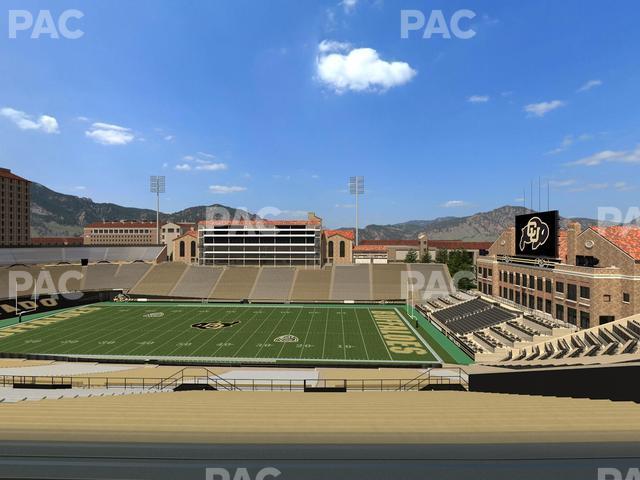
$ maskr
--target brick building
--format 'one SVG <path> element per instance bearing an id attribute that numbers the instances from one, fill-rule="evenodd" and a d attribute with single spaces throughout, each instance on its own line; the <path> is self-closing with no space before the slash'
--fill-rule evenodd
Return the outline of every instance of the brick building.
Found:
<path id="1" fill-rule="evenodd" d="M 4 168 L 0 168 L 0 247 L 11 247 L 28 246 L 30 243 L 30 182 L 27 180 L 14 174 L 8 169 Z"/>
<path id="2" fill-rule="evenodd" d="M 539 262 L 521 263 L 515 255 L 515 229 L 511 228 L 502 233 L 490 248 L 487 256 L 478 257 L 477 262 L 478 289 L 483 293 L 495 296 L 524 308 L 545 313 L 555 318 L 584 328 L 596 326 L 629 316 L 640 312 L 640 227 L 592 227 L 582 231 L 579 223 L 571 223 L 567 229 L 559 232 L 559 258 L 553 262 Z"/>
<path id="3" fill-rule="evenodd" d="M 353 263 L 353 252 L 355 237 L 353 230 L 324 230 L 322 236 L 323 264 L 332 264 L 337 265 Z"/>

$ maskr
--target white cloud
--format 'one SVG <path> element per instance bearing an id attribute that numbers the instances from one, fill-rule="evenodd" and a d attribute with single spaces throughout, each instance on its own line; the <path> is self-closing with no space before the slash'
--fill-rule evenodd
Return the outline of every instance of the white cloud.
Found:
<path id="1" fill-rule="evenodd" d="M 175 137 L 172 135 L 166 135 L 164 138 L 165 141 L 169 141 L 169 142 L 174 140 Z"/>
<path id="2" fill-rule="evenodd" d="M 568 165 L 579 166 L 579 165 L 588 166 L 596 166 L 606 162 L 629 163 L 640 163 L 640 145 L 635 150 L 625 151 L 615 151 L 607 150 L 599 152 L 587 157 L 568 163 Z"/>
<path id="3" fill-rule="evenodd" d="M 335 204 L 335 208 L 339 208 L 350 209 L 354 208 L 356 206 L 353 204 Z"/>
<path id="4" fill-rule="evenodd" d="M 197 170 L 208 171 L 214 171 L 225 170 L 229 167 L 224 163 L 205 163 L 203 164 L 197 165 L 195 169 Z"/>
<path id="5" fill-rule="evenodd" d="M 343 0 L 339 3 L 341 4 L 345 12 L 348 13 L 352 12 L 355 8 L 357 6 L 358 0 Z"/>
<path id="6" fill-rule="evenodd" d="M 615 183 L 614 183 L 613 187 L 615 190 L 622 191 L 627 191 L 632 190 L 635 188 L 627 184 L 628 183 L 624 181 L 620 181 Z"/>
<path id="7" fill-rule="evenodd" d="M 487 103 L 490 99 L 491 98 L 487 95 L 473 95 L 469 97 L 468 97 L 467 101 L 470 103 L 475 103 L 473 104 L 482 103 Z"/>
<path id="8" fill-rule="evenodd" d="M 546 155 L 555 155 L 564 152 L 576 143 L 585 141 L 589 140 L 593 138 L 590 134 L 582 134 L 578 136 L 570 135 L 566 135 L 559 146 L 547 152 L 546 151 Z"/>
<path id="9" fill-rule="evenodd" d="M 214 159 L 215 157 L 215 155 L 206 152 L 202 152 L 200 151 L 196 153 L 201 157 L 203 157 L 209 159 Z"/>
<path id="10" fill-rule="evenodd" d="M 523 110 L 528 113 L 528 116 L 541 117 L 552 111 L 557 109 L 566 105 L 566 102 L 559 100 L 552 100 L 554 101 L 543 102 L 532 104 L 526 105 Z"/>
<path id="11" fill-rule="evenodd" d="M 408 63 L 396 61 L 389 62 L 381 59 L 377 51 L 370 48 L 358 48 L 352 49 L 346 53 L 340 53 L 350 49 L 340 42 L 324 41 L 319 44 L 318 49 L 319 53 L 316 64 L 317 74 L 318 79 L 330 87 L 337 93 L 342 93 L 349 90 L 354 91 L 376 91 L 383 92 L 393 87 L 403 85 L 410 81 L 417 73 Z"/>
<path id="12" fill-rule="evenodd" d="M 578 89 L 577 92 L 580 93 L 588 91 L 594 88 L 602 85 L 604 83 L 600 80 L 596 79 L 592 80 L 589 80 Z"/>
<path id="13" fill-rule="evenodd" d="M 228 194 L 242 192 L 247 190 L 246 187 L 236 186 L 213 185 L 212 184 L 209 188 L 210 191 L 215 194 Z"/>
<path id="14" fill-rule="evenodd" d="M 572 192 L 582 192 L 608 189 L 610 184 L 606 183 L 591 183 L 583 186 L 578 187 L 570 189 L 569 191 Z"/>
<path id="15" fill-rule="evenodd" d="M 460 200 L 450 200 L 441 205 L 443 206 L 441 207 L 448 208 L 457 208 L 464 207 L 468 206 L 468 203 L 464 201 Z"/>
<path id="16" fill-rule="evenodd" d="M 571 179 L 567 179 L 565 180 L 553 180 L 549 181 L 549 185 L 552 187 L 557 188 L 562 188 L 570 186 L 575 184 L 577 180 Z"/>
<path id="17" fill-rule="evenodd" d="M 117 125 L 99 122 L 95 122 L 91 126 L 89 130 L 85 131 L 85 135 L 101 145 L 113 146 L 111 145 L 125 145 L 131 142 L 135 139 L 135 135 L 131 129 Z"/>
<path id="18" fill-rule="evenodd" d="M 9 107 L 0 108 L 0 114 L 10 120 L 22 130 L 37 130 L 48 134 L 59 133 L 59 127 L 56 118 L 46 115 L 41 115 L 36 121 L 29 115 L 24 112 Z"/>
<path id="19" fill-rule="evenodd" d="M 191 171 L 192 167 L 188 163 L 184 163 L 182 164 L 177 164 L 174 168 L 179 171 Z"/>

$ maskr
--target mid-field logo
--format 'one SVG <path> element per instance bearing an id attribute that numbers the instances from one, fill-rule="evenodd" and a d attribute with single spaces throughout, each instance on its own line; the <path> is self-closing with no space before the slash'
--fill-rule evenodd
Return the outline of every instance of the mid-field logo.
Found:
<path id="1" fill-rule="evenodd" d="M 550 235 L 550 229 L 548 224 L 543 221 L 538 217 L 532 217 L 522 229 L 522 233 L 519 246 L 521 251 L 525 249 L 526 245 L 531 245 L 531 249 L 534 251 L 546 243 Z"/>
<path id="2" fill-rule="evenodd" d="M 467 40 L 475 37 L 476 31 L 471 28 L 463 28 L 462 21 L 469 21 L 476 17 L 476 13 L 471 10 L 465 9 L 458 10 L 453 13 L 448 20 L 442 10 L 433 10 L 427 15 L 421 10 L 408 10 L 401 10 L 400 32 L 401 38 L 406 39 L 410 37 L 411 32 L 417 32 L 417 36 L 422 32 L 422 39 L 429 39 L 438 37 L 444 39 L 452 39 L 453 37 L 463 40 Z"/>
<path id="3" fill-rule="evenodd" d="M 228 328 L 240 323 L 240 321 L 226 322 L 221 322 L 202 322 L 196 323 L 191 325 L 192 328 L 204 330 L 220 330 L 226 328 Z"/>
<path id="4" fill-rule="evenodd" d="M 21 38 L 39 39 L 42 37 L 53 39 L 58 39 L 62 38 L 70 40 L 80 39 L 84 34 L 84 31 L 77 27 L 77 22 L 84 17 L 84 13 L 75 9 L 67 9 L 58 15 L 54 15 L 50 10 L 40 10 L 34 14 L 28 10 L 9 10 L 8 15 L 8 38 L 13 39 Z"/>

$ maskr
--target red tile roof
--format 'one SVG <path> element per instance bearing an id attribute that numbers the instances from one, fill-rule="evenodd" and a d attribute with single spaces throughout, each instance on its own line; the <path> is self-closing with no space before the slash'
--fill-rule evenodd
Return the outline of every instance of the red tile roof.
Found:
<path id="1" fill-rule="evenodd" d="M 397 240 L 363 240 L 360 242 L 362 246 L 368 245 L 389 246 L 406 246 L 419 247 L 419 240 L 395 239 Z"/>
<path id="2" fill-rule="evenodd" d="M 386 253 L 388 247 L 384 245 L 357 245 L 359 246 L 354 246 L 352 251 L 355 253 L 375 253 L 377 252 L 382 253 Z"/>
<path id="3" fill-rule="evenodd" d="M 283 226 L 306 225 L 321 225 L 321 221 L 311 220 L 241 220 L 207 220 L 199 221 L 197 225 L 206 227 L 215 226 L 259 226 L 263 225 L 268 226 Z"/>
<path id="4" fill-rule="evenodd" d="M 187 236 L 192 236 L 190 237 L 197 238 L 198 236 L 198 232 L 194 230 L 189 230 L 180 236 L 175 238 L 174 241 L 176 241 L 183 238 Z"/>
<path id="5" fill-rule="evenodd" d="M 445 249 L 452 250 L 458 249 L 473 250 L 488 250 L 491 246 L 493 242 L 471 242 L 456 240 L 428 240 L 428 245 L 429 247 Z"/>
<path id="6" fill-rule="evenodd" d="M 0 168 L 0 177 L 2 177 L 17 180 L 24 181 L 28 182 L 29 181 L 11 172 L 10 169 L 2 168 Z"/>
<path id="7" fill-rule="evenodd" d="M 87 225 L 85 228 L 156 228 L 156 222 L 127 221 L 110 221 L 108 222 L 95 222 Z"/>
<path id="8" fill-rule="evenodd" d="M 590 228 L 602 236 L 622 250 L 636 260 L 640 260 L 640 227 L 632 226 L 616 226 L 604 227 L 592 226 Z"/>
<path id="9" fill-rule="evenodd" d="M 323 234 L 327 237 L 332 237 L 330 236 L 338 235 L 353 241 L 355 240 L 355 235 L 353 231 L 351 230 L 324 230 Z"/>

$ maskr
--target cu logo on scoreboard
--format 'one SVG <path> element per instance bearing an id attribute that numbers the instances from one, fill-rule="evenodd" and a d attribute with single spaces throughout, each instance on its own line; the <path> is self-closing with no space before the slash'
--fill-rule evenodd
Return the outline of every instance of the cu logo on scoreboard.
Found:
<path id="1" fill-rule="evenodd" d="M 519 247 L 522 252 L 526 245 L 531 245 L 531 249 L 534 251 L 546 243 L 550 235 L 550 229 L 548 225 L 538 217 L 532 217 L 522 229 Z"/>

